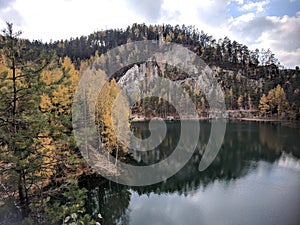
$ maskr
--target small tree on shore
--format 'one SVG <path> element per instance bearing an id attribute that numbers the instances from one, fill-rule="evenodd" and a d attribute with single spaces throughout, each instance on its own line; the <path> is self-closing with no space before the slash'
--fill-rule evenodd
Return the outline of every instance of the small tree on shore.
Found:
<path id="1" fill-rule="evenodd" d="M 259 102 L 259 110 L 260 114 L 265 116 L 266 114 L 270 108 L 270 106 L 268 104 L 268 100 L 265 94 L 263 94 Z"/>

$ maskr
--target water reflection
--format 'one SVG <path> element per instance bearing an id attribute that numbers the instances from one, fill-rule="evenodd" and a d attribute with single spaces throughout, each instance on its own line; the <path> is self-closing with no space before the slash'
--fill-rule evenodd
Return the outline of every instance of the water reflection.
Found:
<path id="1" fill-rule="evenodd" d="M 129 212 L 130 214 L 129 205 L 131 197 L 131 193 L 129 189 L 125 188 L 125 187 L 108 181 L 101 184 L 97 183 L 96 178 L 95 180 L 91 179 L 84 181 L 85 187 L 89 190 L 88 197 L 88 203 L 86 207 L 87 212 L 89 212 L 95 219 L 100 211 L 103 217 L 103 221 L 101 221 L 101 224 L 114 225 L 120 224 L 125 225 L 129 225 Z"/>
<path id="2" fill-rule="evenodd" d="M 291 154 L 286 154 L 288 153 L 283 152 L 279 160 L 278 161 L 278 166 L 281 167 L 282 167 L 294 170 L 300 172 L 300 160 L 295 157 Z"/>
<path id="3" fill-rule="evenodd" d="M 176 192 L 167 194 L 154 194 L 153 192 L 141 195 L 133 190 L 129 208 L 131 209 L 131 225 L 135 225 L 142 224 L 146 225 L 155 224 L 170 224 L 174 225 L 185 224 L 193 225 L 206 224 L 241 224 L 245 225 L 262 224 L 299 224 L 299 204 L 300 200 L 298 191 L 300 187 L 299 178 L 299 174 L 295 174 L 285 170 L 280 170 L 276 165 L 263 162 L 258 162 L 255 168 L 242 178 L 229 181 L 216 179 L 210 183 L 204 188 L 199 188 L 195 191 L 186 193 L 186 195 L 182 195 Z"/>
<path id="4" fill-rule="evenodd" d="M 128 187 L 108 182 L 97 184 L 97 180 L 89 179 L 85 185 L 89 190 L 89 200 L 88 211 L 95 215 L 100 211 L 104 218 L 101 224 L 192 224 L 297 224 L 300 220 L 297 212 L 300 208 L 300 196 L 298 192 L 300 188 L 300 153 L 298 141 L 300 137 L 300 130 L 277 124 L 245 122 L 231 122 L 227 125 L 227 129 L 222 148 L 213 163 L 203 173 L 197 170 L 210 133 L 210 122 L 201 122 L 201 131 L 197 148 L 189 163 L 175 175 L 164 182 L 154 185 L 143 187 Z M 167 129 L 167 136 L 159 147 L 155 150 L 141 153 L 133 152 L 133 156 L 136 160 L 136 164 L 142 165 L 155 163 L 167 157 L 176 146 L 180 133 L 180 125 L 176 123 L 169 123 Z M 147 134 L 147 123 L 137 123 L 133 129 L 139 138 Z"/>

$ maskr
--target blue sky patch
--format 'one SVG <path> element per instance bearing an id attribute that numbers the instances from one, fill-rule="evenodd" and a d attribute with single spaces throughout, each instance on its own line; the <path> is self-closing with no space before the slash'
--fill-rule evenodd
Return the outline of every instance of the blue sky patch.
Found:
<path id="1" fill-rule="evenodd" d="M 291 0 L 269 0 L 262 1 L 264 0 L 256 1 L 244 1 L 244 4 L 239 4 L 235 1 L 231 2 L 228 7 L 230 15 L 234 18 L 238 17 L 246 13 L 256 13 L 257 15 L 264 16 L 277 16 L 281 17 L 285 15 L 291 16 L 295 16 L 298 11 L 300 11 L 300 0 L 291 1 Z M 258 3 L 267 2 L 263 6 L 264 11 L 259 12 L 256 7 L 246 9 L 242 7 L 247 4 L 251 4 L 251 2 L 254 3 Z"/>

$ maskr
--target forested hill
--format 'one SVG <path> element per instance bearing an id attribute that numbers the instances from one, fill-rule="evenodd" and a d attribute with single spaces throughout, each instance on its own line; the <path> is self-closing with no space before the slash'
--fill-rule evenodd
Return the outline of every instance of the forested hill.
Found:
<path id="1" fill-rule="evenodd" d="M 30 43 L 31 48 L 41 49 L 54 50 L 59 57 L 69 56 L 78 69 L 82 61 L 94 56 L 96 52 L 100 55 L 117 46 L 130 42 L 144 40 L 162 40 L 166 42 L 171 42 L 183 45 L 198 55 L 209 65 L 216 71 L 218 79 L 222 86 L 224 91 L 227 109 L 260 110 L 263 115 L 276 115 L 280 114 L 285 117 L 294 118 L 299 117 L 300 97 L 300 74 L 299 67 L 292 69 L 285 69 L 280 63 L 270 49 L 250 50 L 247 46 L 230 39 L 227 37 L 217 40 L 208 34 L 191 26 L 152 25 L 148 26 L 144 24 L 134 24 L 125 30 L 119 29 L 113 29 L 96 32 L 87 36 L 78 37 L 67 40 L 56 41 L 44 44 L 37 41 Z M 173 77 L 180 79 L 180 76 L 176 75 L 176 70 L 169 70 L 167 76 L 173 73 Z M 121 74 L 116 75 L 117 78 L 124 75 L 129 68 L 125 68 Z M 202 96 L 201 94 L 195 97 L 200 103 Z M 201 107 L 202 111 L 207 105 L 205 102 Z M 157 68 L 161 71 L 163 68 Z M 187 81 L 185 84 L 189 85 Z"/>
<path id="2" fill-rule="evenodd" d="M 161 25 L 147 26 L 144 24 L 134 24 L 125 30 L 121 29 L 107 30 L 96 32 L 87 36 L 78 37 L 67 40 L 55 41 L 45 45 L 46 48 L 55 49 L 59 56 L 68 56 L 75 61 L 90 58 L 97 50 L 99 54 L 101 54 L 115 47 L 129 42 L 145 40 L 158 40 L 162 37 L 165 42 L 171 42 L 180 44 L 188 48 L 203 58 L 207 63 L 219 66 L 225 69 L 232 69 L 243 68 L 245 69 L 254 68 L 260 65 L 269 65 L 273 64 L 280 67 L 280 63 L 275 57 L 273 53 L 269 50 L 258 50 L 253 51 L 249 50 L 247 46 L 231 40 L 227 37 L 217 40 L 208 34 L 191 26 L 181 26 Z M 37 41 L 35 44 L 39 44 Z"/>

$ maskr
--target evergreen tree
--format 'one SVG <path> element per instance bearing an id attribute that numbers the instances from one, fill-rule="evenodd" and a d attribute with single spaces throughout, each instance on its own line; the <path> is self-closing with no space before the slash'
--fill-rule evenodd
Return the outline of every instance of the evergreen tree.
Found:
<path id="1" fill-rule="evenodd" d="M 79 188 L 76 180 L 70 178 L 73 174 L 57 174 L 58 169 L 69 168 L 69 165 L 78 166 L 74 160 L 79 160 L 78 156 L 74 154 L 75 144 L 71 142 L 71 110 L 72 96 L 75 90 L 78 74 L 67 57 L 62 64 L 62 72 L 57 68 L 51 69 L 53 54 L 50 52 L 33 57 L 34 49 L 28 50 L 23 40 L 19 38 L 20 32 L 14 33 L 12 25 L 8 23 L 1 42 L 0 85 L 0 131 L 1 135 L 0 156 L 0 176 L 1 186 L 6 192 L 5 197 L 15 200 L 15 206 L 20 209 L 23 222 L 43 224 L 96 224 L 83 210 L 85 192 Z M 59 205 L 60 210 L 51 211 L 50 208 L 58 209 Z M 66 219 L 67 215 L 71 217 L 67 223 Z M 65 195 L 60 193 L 66 189 Z M 68 78 L 66 83 L 63 78 Z M 71 199 L 70 195 L 76 196 Z M 54 181 L 55 185 L 50 182 Z"/>
<path id="2" fill-rule="evenodd" d="M 1 172 L 1 176 L 5 177 L 3 185 L 6 186 L 10 193 L 18 193 L 18 204 L 21 209 L 22 217 L 28 217 L 30 210 L 30 199 L 33 195 L 33 186 L 35 190 L 41 187 L 44 178 L 42 174 L 44 167 L 41 159 L 43 146 L 42 138 L 47 129 L 47 116 L 41 112 L 39 107 L 42 95 L 47 89 L 44 82 L 41 79 L 41 71 L 46 68 L 50 61 L 51 53 L 47 56 L 41 55 L 33 61 L 28 60 L 34 53 L 32 49 L 28 51 L 23 40 L 19 39 L 21 32 L 14 33 L 12 24 L 7 23 L 7 29 L 3 31 L 3 38 L 1 42 L 1 62 L 7 69 L 0 74 L 0 132 L 2 136 L 2 144 L 0 148 L 0 161 L 5 164 L 6 169 Z"/>

